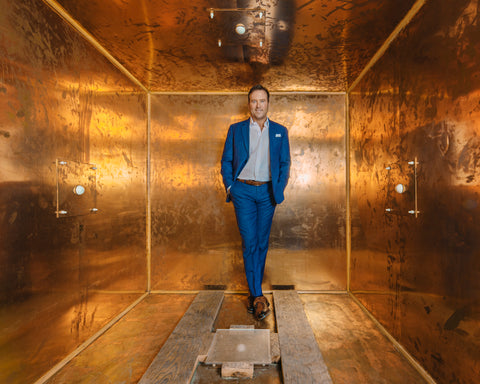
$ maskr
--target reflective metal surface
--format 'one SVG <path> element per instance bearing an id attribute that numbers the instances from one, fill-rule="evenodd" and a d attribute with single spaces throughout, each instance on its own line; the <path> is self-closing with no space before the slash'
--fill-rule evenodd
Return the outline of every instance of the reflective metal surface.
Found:
<path id="1" fill-rule="evenodd" d="M 425 383 L 422 378 L 379 331 L 374 324 L 348 295 L 316 294 L 300 295 L 306 313 L 330 373 L 335 384 L 408 383 Z M 113 383 L 136 383 L 148 367 L 194 298 L 194 295 L 158 295 L 154 294 L 149 296 L 92 345 L 50 380 L 49 384 Z M 218 328 L 228 328 L 232 325 L 245 324 L 254 325 L 256 329 L 264 325 L 266 321 L 256 322 L 251 314 L 246 313 L 246 295 L 234 295 L 226 294 L 218 316 Z M 232 382 L 282 384 L 282 375 L 280 364 L 255 367 L 253 379 L 244 379 Z M 229 382 L 221 377 L 220 368 L 199 364 L 192 379 L 192 383 L 212 384 Z M 272 321 L 271 333 L 276 331 L 273 312 L 266 320 Z"/>
<path id="2" fill-rule="evenodd" d="M 96 200 L 96 164 L 82 163 L 76 161 L 56 159 L 56 218 L 69 217 L 92 214 L 98 212 Z"/>
<path id="3" fill-rule="evenodd" d="M 351 0 L 320 1 L 298 0 L 186 0 L 174 1 L 152 0 L 58 0 L 71 16 L 77 20 L 115 57 L 151 91 L 175 91 L 248 90 L 253 82 L 263 82 L 272 90 L 296 90 L 345 91 L 413 4 L 415 0 L 388 0 L 377 1 Z M 238 20 L 233 18 L 230 24 L 222 24 L 226 16 L 216 12 L 211 20 L 210 8 L 231 10 L 240 9 L 265 9 L 265 44 L 260 48 L 260 41 L 231 44 L 231 41 L 219 47 L 217 42 L 231 35 Z"/>
<path id="4" fill-rule="evenodd" d="M 304 308 L 330 374 L 335 384 L 347 384 L 354 383 L 363 384 L 378 383 L 401 384 L 409 383 L 414 384 L 426 383 L 425 379 L 413 368 L 401 354 L 378 329 L 375 325 L 359 307 L 350 296 L 346 295 L 316 294 L 305 294 L 300 296 L 304 305 Z"/>
<path id="5" fill-rule="evenodd" d="M 415 0 L 351 1 L 159 0 L 59 0 L 60 4 L 147 88 L 168 94 L 152 94 L 152 289 L 246 289 L 238 231 L 232 205 L 226 204 L 219 174 L 219 162 L 228 124 L 247 117 L 246 94 L 213 95 L 208 92 L 247 90 L 255 82 L 263 82 L 270 90 L 285 92 L 272 95 L 271 118 L 289 127 L 293 164 L 285 203 L 279 206 L 274 219 L 264 289 L 293 286 L 297 289 L 342 290 L 346 288 L 345 98 L 343 94 L 303 95 L 294 91 L 346 91 Z M 0 324 L 0 382 L 18 383 L 34 381 L 136 299 L 147 286 L 146 230 L 147 152 L 147 95 L 109 62 L 40 0 L 0 1 Z M 479 189 L 478 177 L 480 100 L 478 0 L 449 0 L 440 2 L 429 1 L 350 95 L 352 251 L 350 286 L 360 300 L 439 382 L 472 383 L 479 377 L 480 326 Z M 95 164 L 95 214 L 79 211 L 61 218 L 58 214 L 74 179 L 57 189 L 58 158 L 80 164 Z M 255 30 L 243 40 L 226 27 L 238 21 Z M 179 91 L 205 91 L 206 95 L 179 95 Z M 392 191 L 398 183 L 406 186 L 405 195 Z M 415 176 L 407 163 L 419 159 Z M 264 23 L 257 12 L 244 9 L 266 10 Z M 65 180 L 78 173 L 62 173 Z"/>
<path id="6" fill-rule="evenodd" d="M 479 204 L 478 137 L 480 133 L 479 6 L 476 0 L 427 2 L 415 18 L 400 35 L 383 57 L 370 71 L 350 95 L 351 158 L 352 252 L 351 288 L 365 305 L 400 343 L 405 346 L 439 383 L 475 383 L 480 375 L 480 311 Z M 393 203 L 387 199 L 395 183 L 389 183 L 385 165 L 396 164 L 403 171 L 397 175 L 399 180 L 409 172 L 406 163 L 418 156 L 418 219 L 411 215 L 394 215 L 384 211 Z"/>
<path id="7" fill-rule="evenodd" d="M 126 383 L 137 384 L 141 378 L 194 299 L 196 295 L 150 295 L 139 304 L 100 338 L 72 361 L 62 370 L 46 383 L 50 384 L 59 384 Z"/>
<path id="8" fill-rule="evenodd" d="M 40 1 L 13 1 L 0 0 L 0 189 L 0 360 L 0 382 L 17 383 L 33 382 L 141 295 L 130 291 L 144 292 L 146 285 L 145 239 L 146 97 L 81 37 Z M 96 215 L 79 211 L 69 217 L 57 218 L 57 180 L 56 159 L 65 159 L 79 164 L 96 163 Z M 91 176 L 78 173 L 79 180 Z M 67 174 L 63 174 L 59 179 L 66 180 Z M 111 294 L 107 291 L 124 291 Z"/>
<path id="9" fill-rule="evenodd" d="M 215 288 L 220 289 L 246 290 L 241 244 L 232 204 L 225 203 L 225 194 L 220 175 L 220 160 L 228 127 L 231 123 L 248 117 L 246 95 L 152 95 L 151 161 L 152 207 L 152 289 L 178 290 Z M 345 141 L 344 95 L 271 95 L 270 116 L 272 120 L 283 123 L 289 130 L 292 159 L 291 177 L 286 190 L 286 201 L 277 207 L 272 227 L 270 251 L 267 260 L 263 289 L 284 285 L 294 285 L 296 289 L 317 289 L 340 290 L 346 288 L 345 223 Z"/>

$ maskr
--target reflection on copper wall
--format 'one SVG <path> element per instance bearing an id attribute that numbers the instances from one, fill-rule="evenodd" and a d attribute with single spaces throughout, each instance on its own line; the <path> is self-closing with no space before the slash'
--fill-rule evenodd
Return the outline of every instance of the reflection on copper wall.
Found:
<path id="1" fill-rule="evenodd" d="M 151 91 L 247 91 L 254 82 L 268 83 L 271 91 L 346 91 L 413 4 L 415 0 L 384 0 L 380 1 L 346 0 L 313 1 L 309 0 L 177 0 L 173 1 L 155 0 L 57 0 L 71 16 L 77 20 L 115 57 Z M 238 37 L 231 41 L 234 26 L 239 22 L 263 24 L 264 44 L 260 47 L 260 38 L 251 40 Z M 265 9 L 264 22 L 257 13 L 251 20 L 247 11 L 236 11 L 236 9 L 259 9 Z M 210 8 L 223 10 L 214 12 L 212 20 L 210 16 Z M 222 46 L 218 47 L 218 40 L 222 40 Z"/>
<path id="2" fill-rule="evenodd" d="M 247 95 L 152 95 L 151 139 L 152 163 L 152 289 L 189 290 L 215 287 L 237 290 L 248 290 L 244 278 L 241 244 L 232 205 L 225 202 L 225 195 L 220 174 L 220 160 L 229 124 L 248 118 Z M 324 95 L 278 94 L 271 97 L 270 118 L 284 124 L 289 130 L 292 158 L 291 178 L 286 191 L 286 201 L 279 205 L 275 214 L 271 237 L 271 245 L 266 268 L 264 284 L 265 290 L 280 285 L 293 285 L 298 289 L 346 290 L 345 227 L 345 98 L 344 94 Z"/>
<path id="3" fill-rule="evenodd" d="M 351 157 L 351 210 L 352 214 L 351 287 L 357 297 L 439 382 L 472 383 L 479 377 L 480 323 L 479 191 L 480 47 L 478 0 L 427 1 L 415 19 L 400 34 L 383 57 L 349 95 L 351 154 L 345 151 L 345 92 L 415 1 L 411 0 L 368 1 L 362 0 L 309 1 L 211 0 L 174 1 L 58 0 L 61 5 L 149 90 L 165 92 L 151 95 L 152 290 L 246 289 L 239 236 L 232 205 L 226 203 L 219 171 L 223 144 L 229 124 L 247 117 L 246 95 L 226 92 L 246 90 L 259 80 L 272 90 L 271 118 L 289 127 L 293 164 L 285 202 L 279 206 L 274 219 L 264 289 L 292 286 L 299 290 L 346 290 L 346 154 Z M 146 243 L 147 95 L 114 67 L 40 0 L 0 1 L 0 378 L 0 382 L 23 383 L 35 380 L 137 298 L 147 287 Z M 253 40 L 237 45 L 219 36 L 225 23 L 237 16 L 257 25 L 266 36 L 261 48 Z M 257 12 L 235 9 L 265 7 L 265 22 Z M 87 187 L 84 195 L 72 193 L 78 183 Z M 209 9 L 216 8 L 212 20 Z"/>
<path id="4" fill-rule="evenodd" d="M 34 381 L 131 303 L 139 294 L 124 291 L 144 291 L 146 286 L 145 241 L 146 96 L 128 82 L 119 72 L 46 6 L 41 1 L 12 1 L 0 0 L 0 26 L 0 247 L 0 382 L 23 383 Z M 64 161 L 58 182 L 63 207 L 74 207 L 69 202 L 76 200 L 78 210 L 68 208 L 62 217 L 56 218 L 57 202 L 56 159 Z M 81 195 L 73 195 L 73 185 L 88 182 L 89 197 L 83 200 Z M 90 208 L 98 208 L 97 214 L 89 213 Z"/>
<path id="5" fill-rule="evenodd" d="M 351 289 L 400 343 L 405 346 L 439 383 L 478 383 L 480 350 L 480 207 L 479 138 L 480 132 L 480 65 L 479 4 L 477 0 L 455 1 L 427 2 L 416 17 L 350 95 L 351 156 L 352 254 Z M 414 174 L 410 163 L 418 157 L 417 178 L 418 218 L 409 213 L 415 198 Z M 398 183 L 406 185 L 408 193 L 400 194 L 393 190 Z"/>

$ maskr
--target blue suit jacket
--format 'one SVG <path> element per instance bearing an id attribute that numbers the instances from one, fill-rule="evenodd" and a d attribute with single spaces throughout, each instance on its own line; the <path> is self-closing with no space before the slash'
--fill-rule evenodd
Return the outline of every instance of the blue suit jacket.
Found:
<path id="1" fill-rule="evenodd" d="M 232 185 L 249 159 L 249 129 L 250 119 L 230 125 L 224 147 L 221 163 L 221 172 L 225 189 Z M 284 191 L 288 181 L 291 161 L 288 134 L 287 129 L 283 126 L 270 120 L 269 123 L 269 135 L 270 163 L 274 200 L 279 205 L 284 199 Z M 230 202 L 230 197 L 227 193 L 227 202 Z"/>

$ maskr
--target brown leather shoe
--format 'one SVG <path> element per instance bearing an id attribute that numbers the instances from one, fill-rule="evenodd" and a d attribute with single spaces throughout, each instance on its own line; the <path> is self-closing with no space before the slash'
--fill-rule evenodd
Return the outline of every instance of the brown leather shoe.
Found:
<path id="1" fill-rule="evenodd" d="M 270 305 L 268 301 L 265 296 L 259 296 L 261 297 L 256 297 L 253 303 L 253 304 L 255 311 L 255 318 L 259 321 L 264 319 L 270 312 L 269 307 Z"/>

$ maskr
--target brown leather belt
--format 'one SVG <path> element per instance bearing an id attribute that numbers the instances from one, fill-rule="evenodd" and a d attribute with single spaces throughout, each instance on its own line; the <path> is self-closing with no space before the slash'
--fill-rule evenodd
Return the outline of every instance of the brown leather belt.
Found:
<path id="1" fill-rule="evenodd" d="M 254 186 L 260 186 L 268 183 L 269 182 L 263 181 L 246 180 L 240 179 L 236 179 L 239 181 L 246 184 Z"/>

